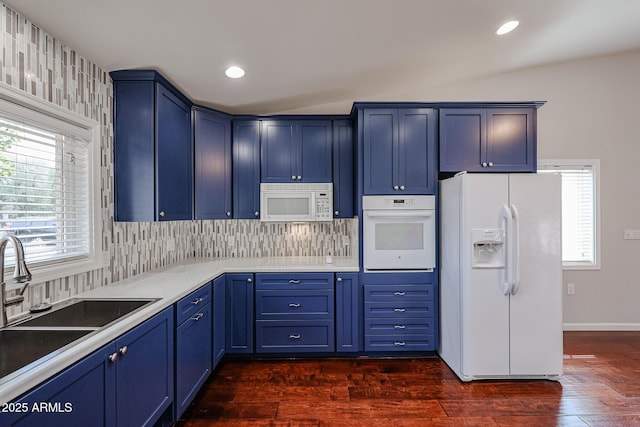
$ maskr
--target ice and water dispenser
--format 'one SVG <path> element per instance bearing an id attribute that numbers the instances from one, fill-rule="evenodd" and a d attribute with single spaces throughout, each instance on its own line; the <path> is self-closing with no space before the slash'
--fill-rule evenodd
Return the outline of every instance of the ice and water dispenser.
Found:
<path id="1" fill-rule="evenodd" d="M 504 268 L 505 264 L 505 230 L 497 228 L 495 229 L 472 229 L 472 243 L 473 247 L 472 260 L 472 268 Z"/>

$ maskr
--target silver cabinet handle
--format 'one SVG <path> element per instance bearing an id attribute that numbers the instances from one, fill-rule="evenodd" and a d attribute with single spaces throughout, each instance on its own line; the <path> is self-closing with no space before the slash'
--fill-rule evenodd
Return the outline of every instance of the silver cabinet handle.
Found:
<path id="1" fill-rule="evenodd" d="M 292 180 L 296 180 L 296 176 L 294 175 L 292 175 L 291 178 Z"/>
<path id="2" fill-rule="evenodd" d="M 334 215 L 337 215 L 335 216 L 339 215 L 339 211 L 337 209 L 335 212 L 334 210 Z"/>
<path id="3" fill-rule="evenodd" d="M 399 191 L 399 186 L 395 185 L 397 186 L 393 186 L 393 189 L 397 191 L 398 189 Z"/>
<path id="4" fill-rule="evenodd" d="M 231 217 L 231 212 L 229 211 L 227 211 L 226 214 L 227 217 Z"/>
<path id="5" fill-rule="evenodd" d="M 487 167 L 488 163 L 487 165 L 487 162 L 483 162 L 482 165 L 482 167 Z"/>
<path id="6" fill-rule="evenodd" d="M 290 302 L 289 307 L 294 308 L 298 308 L 302 305 L 299 303 L 291 303 Z"/>
<path id="7" fill-rule="evenodd" d="M 488 165 L 489 167 L 493 167 L 494 165 L 494 163 L 493 162 L 489 162 Z"/>
<path id="8" fill-rule="evenodd" d="M 202 299 L 204 298 L 200 297 L 198 299 L 197 297 L 194 301 L 190 302 L 194 305 L 197 305 L 204 300 Z"/>
<path id="9" fill-rule="evenodd" d="M 290 334 L 289 337 L 289 339 L 292 339 L 297 340 L 301 338 L 300 334 Z"/>
<path id="10" fill-rule="evenodd" d="M 293 279 L 289 280 L 289 283 L 292 284 L 299 284 L 300 282 L 300 280 L 296 280 Z"/>
<path id="11" fill-rule="evenodd" d="M 402 185 L 400 186 L 400 190 L 403 190 L 401 191 L 405 190 L 405 186 L 403 185 Z"/>
<path id="12" fill-rule="evenodd" d="M 124 356 L 127 352 L 128 351 L 128 347 L 126 345 L 124 346 L 123 347 L 119 349 L 119 353 Z"/>
<path id="13" fill-rule="evenodd" d="M 394 296 L 405 296 L 406 293 L 405 292 L 397 291 L 395 293 L 394 291 Z"/>
<path id="14" fill-rule="evenodd" d="M 259 213 L 259 212 L 260 211 L 255 211 L 254 214 L 257 218 L 260 214 Z"/>
<path id="15" fill-rule="evenodd" d="M 247 283 L 252 283 L 253 282 L 252 278 L 248 278 L 247 281 Z"/>
<path id="16" fill-rule="evenodd" d="M 301 180 L 302 178 L 299 174 L 297 177 L 297 180 Z"/>
<path id="17" fill-rule="evenodd" d="M 339 278 L 336 278 L 337 283 L 338 282 L 342 282 L 343 279 L 341 277 L 337 277 Z"/>
<path id="18" fill-rule="evenodd" d="M 164 211 L 160 211 L 159 214 L 160 217 L 164 217 L 165 216 L 165 212 Z"/>
<path id="19" fill-rule="evenodd" d="M 194 316 L 190 318 L 190 320 L 199 321 L 204 315 L 204 313 L 199 313 Z"/>
<path id="20" fill-rule="evenodd" d="M 399 341 L 395 342 L 394 341 L 394 346 L 405 346 L 405 342 Z"/>
<path id="21" fill-rule="evenodd" d="M 117 361 L 118 357 L 118 352 L 111 354 L 108 358 L 109 361 L 113 363 Z"/>
<path id="22" fill-rule="evenodd" d="M 396 308 L 395 307 L 394 312 L 404 312 L 407 310 L 404 308 Z"/>
<path id="23" fill-rule="evenodd" d="M 404 325 L 394 325 L 394 329 L 404 329 L 407 327 Z"/>

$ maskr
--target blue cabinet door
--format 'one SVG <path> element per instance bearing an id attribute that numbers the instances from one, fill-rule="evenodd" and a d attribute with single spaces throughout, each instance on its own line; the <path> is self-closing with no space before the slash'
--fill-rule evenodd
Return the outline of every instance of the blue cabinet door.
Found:
<path id="1" fill-rule="evenodd" d="M 194 120 L 195 182 L 195 219 L 220 219 L 231 218 L 232 214 L 231 196 L 232 188 L 231 120 L 213 112 L 200 109 L 194 109 Z"/>
<path id="2" fill-rule="evenodd" d="M 336 352 L 357 352 L 361 350 L 362 333 L 361 332 L 361 312 L 362 302 L 361 291 L 358 279 L 358 273 L 336 273 L 336 283 L 335 287 L 336 299 L 335 316 L 336 338 Z"/>
<path id="3" fill-rule="evenodd" d="M 252 274 L 225 274 L 226 286 L 226 353 L 230 354 L 239 353 L 253 353 L 254 349 L 254 281 Z"/>
<path id="4" fill-rule="evenodd" d="M 259 219 L 260 213 L 260 122 L 256 120 L 234 121 L 233 132 L 233 217 L 237 219 Z"/>
<path id="5" fill-rule="evenodd" d="M 206 304 L 198 309 L 195 313 L 176 328 L 175 377 L 175 418 L 178 419 L 182 415 L 210 374 L 212 367 L 212 315 L 211 304 Z"/>
<path id="6" fill-rule="evenodd" d="M 192 219 L 193 205 L 193 157 L 191 131 L 191 107 L 171 92 L 160 84 L 156 84 L 156 176 L 157 220 L 187 220 Z"/>
<path id="7" fill-rule="evenodd" d="M 297 122 L 298 133 L 297 150 L 297 160 L 296 177 L 301 176 L 300 182 L 331 182 L 332 176 L 332 130 L 331 121 L 327 120 L 306 120 Z"/>
<path id="8" fill-rule="evenodd" d="M 536 110 L 532 108 L 497 108 L 487 110 L 487 146 L 486 153 L 488 166 L 487 171 L 492 172 L 536 172 L 537 164 L 537 156 L 535 140 L 535 128 Z"/>
<path id="9" fill-rule="evenodd" d="M 536 112 L 534 108 L 515 107 L 509 108 L 469 109 L 463 108 L 440 109 L 440 172 L 448 172 L 468 171 L 473 172 L 536 172 Z"/>
<path id="10" fill-rule="evenodd" d="M 115 410 L 116 412 L 115 376 L 116 362 L 109 361 L 109 356 L 115 353 L 115 346 L 112 342 L 36 388 L 14 402 L 19 405 L 26 405 L 26 412 L 3 413 L 0 418 L 2 425 L 14 427 L 37 426 L 63 427 L 70 426 L 113 426 L 116 422 Z M 46 403 L 60 406 L 60 410 L 54 413 L 47 411 L 39 412 L 33 408 Z"/>
<path id="11" fill-rule="evenodd" d="M 354 148 L 352 132 L 352 125 L 351 121 L 343 120 L 335 120 L 333 123 L 333 190 L 334 218 L 352 218 L 354 215 L 354 201 L 353 197 L 354 191 L 354 161 L 353 152 Z"/>
<path id="12" fill-rule="evenodd" d="M 394 178 L 394 159 L 397 159 L 397 141 L 398 113 L 397 109 L 369 109 L 364 111 L 363 140 L 364 168 L 363 187 L 364 194 L 370 195 L 381 194 L 393 194 Z"/>
<path id="13" fill-rule="evenodd" d="M 226 285 L 224 276 L 220 276 L 214 280 L 213 285 L 213 368 L 214 370 L 225 354 L 226 345 L 225 347 L 226 311 Z"/>
<path id="14" fill-rule="evenodd" d="M 169 308 L 120 337 L 115 342 L 118 355 L 116 366 L 117 426 L 134 426 L 153 425 L 173 403 L 174 391 L 174 333 L 173 308 Z"/>
<path id="15" fill-rule="evenodd" d="M 155 82 L 115 81 L 114 86 L 114 213 L 115 221 L 153 221 L 156 215 L 155 204 L 155 104 Z"/>
<path id="16" fill-rule="evenodd" d="M 397 152 L 398 156 L 396 177 L 394 181 L 400 188 L 402 193 L 411 194 L 435 194 L 437 183 L 436 137 L 437 121 L 435 109 L 400 109 L 398 115 L 398 147 Z"/>
<path id="17" fill-rule="evenodd" d="M 271 120 L 273 121 L 261 121 L 261 182 L 292 182 L 297 180 L 297 127 L 294 121 Z"/>

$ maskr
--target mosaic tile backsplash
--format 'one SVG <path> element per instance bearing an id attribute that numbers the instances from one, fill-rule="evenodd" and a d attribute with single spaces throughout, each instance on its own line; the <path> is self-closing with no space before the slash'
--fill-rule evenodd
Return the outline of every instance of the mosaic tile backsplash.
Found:
<path id="1" fill-rule="evenodd" d="M 357 220 L 336 220 L 331 223 L 285 224 L 264 223 L 254 220 L 190 221 L 151 223 L 114 223 L 113 218 L 113 139 L 112 116 L 113 88 L 108 72 L 33 24 L 28 19 L 0 2 L 0 45 L 2 49 L 0 60 L 0 81 L 64 108 L 99 122 L 101 129 L 101 207 L 103 222 L 102 249 L 110 254 L 110 263 L 105 268 L 41 283 L 32 283 L 25 294 L 25 302 L 20 306 L 10 308 L 9 316 L 26 310 L 35 303 L 56 301 L 191 257 L 319 256 L 350 256 L 357 248 Z M 166 241 L 172 239 L 176 250 L 166 251 Z"/>

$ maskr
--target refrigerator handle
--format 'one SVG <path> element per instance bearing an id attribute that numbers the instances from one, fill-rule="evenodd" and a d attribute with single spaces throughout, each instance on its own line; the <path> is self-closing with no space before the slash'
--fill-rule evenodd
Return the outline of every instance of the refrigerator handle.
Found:
<path id="1" fill-rule="evenodd" d="M 500 212 L 500 219 L 504 220 L 505 226 L 506 259 L 505 268 L 505 277 L 502 283 L 501 290 L 504 295 L 509 295 L 512 289 L 513 277 L 512 258 L 513 260 L 513 217 L 511 209 L 506 205 L 503 206 Z"/>
<path id="2" fill-rule="evenodd" d="M 512 282 L 511 293 L 513 296 L 518 292 L 520 284 L 520 218 L 518 210 L 516 206 L 512 204 L 510 207 L 512 212 L 514 225 L 514 235 L 512 251 L 513 251 L 513 266 L 514 270 L 513 275 L 514 281 Z"/>

